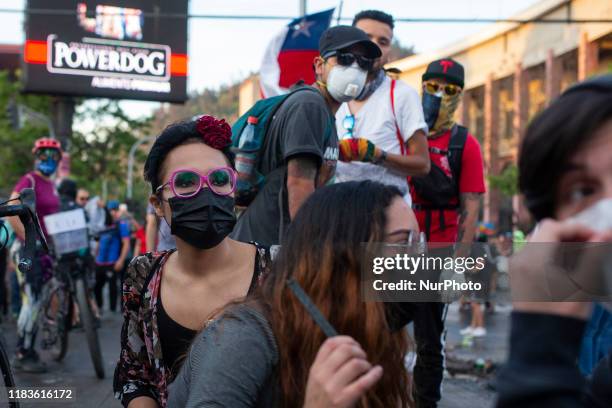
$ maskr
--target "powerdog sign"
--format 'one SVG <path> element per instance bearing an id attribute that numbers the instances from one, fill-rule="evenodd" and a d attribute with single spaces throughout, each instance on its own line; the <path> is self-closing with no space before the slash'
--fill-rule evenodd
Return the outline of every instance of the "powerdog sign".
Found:
<path id="1" fill-rule="evenodd" d="M 187 1 L 117 1 L 101 0 L 97 2 L 70 1 L 62 0 L 53 2 L 59 12 L 44 16 L 45 1 L 29 0 L 28 7 L 29 12 L 26 24 L 27 39 L 24 48 L 24 87 L 26 92 L 178 102 L 186 100 L 187 57 L 186 52 L 187 33 L 186 20 Z M 165 12 L 172 17 L 162 17 Z"/>
<path id="2" fill-rule="evenodd" d="M 47 68 L 49 72 L 72 75 L 104 76 L 126 78 L 148 79 L 167 82 L 170 78 L 169 63 L 171 58 L 170 47 L 162 45 L 146 44 L 119 42 L 115 43 L 91 38 L 84 38 L 82 42 L 67 42 L 59 40 L 56 35 L 48 35 L 48 53 Z"/>

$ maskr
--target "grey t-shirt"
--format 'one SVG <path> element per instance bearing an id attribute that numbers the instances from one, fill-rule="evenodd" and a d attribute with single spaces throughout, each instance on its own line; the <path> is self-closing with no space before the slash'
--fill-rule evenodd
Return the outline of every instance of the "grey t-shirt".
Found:
<path id="1" fill-rule="evenodd" d="M 232 238 L 245 242 L 257 242 L 263 245 L 276 245 L 280 243 L 280 231 L 281 221 L 284 231 L 290 220 L 285 184 L 286 178 L 286 164 L 293 156 L 306 155 L 314 157 L 320 165 L 316 183 L 318 188 L 333 179 L 338 157 L 338 139 L 335 124 L 335 119 L 324 98 L 314 87 L 310 90 L 301 90 L 289 96 L 279 108 L 271 120 L 261 153 L 258 170 L 267 177 L 265 184 L 240 218 L 232 234 Z"/>
<path id="2" fill-rule="evenodd" d="M 158 219 L 158 241 L 156 251 L 164 251 L 176 248 L 176 243 L 174 238 L 171 233 L 170 227 L 164 219 Z M 153 206 L 149 203 L 147 207 L 147 214 L 155 214 L 155 210 Z"/>
<path id="3" fill-rule="evenodd" d="M 219 319 L 212 322 L 197 336 L 177 377 L 169 386 L 167 408 L 181 408 L 230 407 L 235 408 L 270 407 L 274 406 L 278 392 L 278 377 L 274 374 L 278 359 L 278 351 L 274 336 L 266 318 L 253 308 L 240 304 Z"/>

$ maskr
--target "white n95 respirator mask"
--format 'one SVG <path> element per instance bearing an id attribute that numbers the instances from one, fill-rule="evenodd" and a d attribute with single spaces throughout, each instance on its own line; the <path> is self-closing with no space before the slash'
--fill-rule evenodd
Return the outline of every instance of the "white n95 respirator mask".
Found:
<path id="1" fill-rule="evenodd" d="M 362 91 L 366 83 L 367 75 L 367 71 L 360 69 L 356 61 L 350 66 L 345 66 L 337 65 L 332 68 L 327 79 L 326 88 L 333 99 L 340 103 L 347 102 L 355 99 Z"/>

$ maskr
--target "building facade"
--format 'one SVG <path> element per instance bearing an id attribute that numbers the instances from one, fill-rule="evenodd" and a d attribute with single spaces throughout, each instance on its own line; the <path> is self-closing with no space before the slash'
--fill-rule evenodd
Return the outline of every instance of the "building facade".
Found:
<path id="1" fill-rule="evenodd" d="M 417 55 L 393 62 L 390 66 L 401 71 L 398 77 L 417 89 L 421 89 L 421 77 L 428 63 L 439 58 L 451 57 L 464 65 L 466 79 L 462 102 L 457 112 L 457 120 L 468 127 L 482 145 L 486 175 L 497 175 L 516 163 L 521 138 L 529 121 L 568 86 L 592 75 L 612 72 L 612 23 L 498 23 L 475 35 L 445 48 L 429 53 Z M 545 0 L 513 17 L 518 20 L 549 19 L 612 19 L 612 2 L 603 0 Z M 494 223 L 502 231 L 510 230 L 515 223 L 521 226 L 529 224 L 529 217 L 519 197 L 509 197 L 494 189 L 489 188 L 484 201 L 483 219 Z"/>

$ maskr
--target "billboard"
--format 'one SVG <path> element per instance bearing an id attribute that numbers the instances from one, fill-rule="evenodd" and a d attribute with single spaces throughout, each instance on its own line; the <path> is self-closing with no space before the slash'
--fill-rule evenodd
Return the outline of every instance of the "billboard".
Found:
<path id="1" fill-rule="evenodd" d="M 187 78 L 187 0 L 54 0 L 52 11 L 47 0 L 28 0 L 26 19 L 26 39 L 23 52 L 24 92 L 77 96 L 148 100 L 167 102 L 184 102 L 187 98 L 186 84 Z"/>

